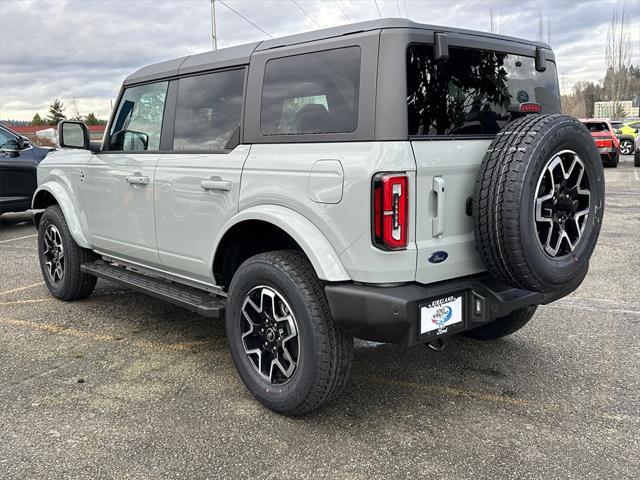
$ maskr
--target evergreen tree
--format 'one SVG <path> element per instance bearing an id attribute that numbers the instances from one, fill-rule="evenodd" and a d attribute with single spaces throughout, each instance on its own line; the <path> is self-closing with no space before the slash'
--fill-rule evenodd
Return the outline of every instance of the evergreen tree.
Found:
<path id="1" fill-rule="evenodd" d="M 45 125 L 45 123 L 43 119 L 39 116 L 39 113 L 36 113 L 33 118 L 31 122 L 32 125 L 37 126 Z"/>
<path id="2" fill-rule="evenodd" d="M 49 107 L 49 114 L 46 120 L 47 124 L 55 126 L 62 120 L 66 119 L 64 112 L 65 108 L 63 104 L 59 99 L 55 98 L 51 103 Z"/>
<path id="3" fill-rule="evenodd" d="M 85 118 L 85 123 L 88 125 L 96 125 L 100 122 L 94 114 L 95 113 L 91 112 Z"/>

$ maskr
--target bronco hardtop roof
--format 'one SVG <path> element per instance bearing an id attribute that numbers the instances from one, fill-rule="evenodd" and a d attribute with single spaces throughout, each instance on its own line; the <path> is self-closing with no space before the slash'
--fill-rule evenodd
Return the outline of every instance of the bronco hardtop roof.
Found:
<path id="1" fill-rule="evenodd" d="M 453 33 L 501 40 L 506 42 L 538 47 L 551 50 L 550 46 L 545 43 L 491 33 L 418 23 L 407 19 L 395 18 L 386 18 L 311 31 L 222 49 L 183 57 L 146 66 L 138 70 L 125 79 L 124 84 L 129 85 L 179 75 L 248 64 L 252 54 L 257 51 L 262 51 L 353 34 L 386 29 L 409 29 L 448 33 Z"/>

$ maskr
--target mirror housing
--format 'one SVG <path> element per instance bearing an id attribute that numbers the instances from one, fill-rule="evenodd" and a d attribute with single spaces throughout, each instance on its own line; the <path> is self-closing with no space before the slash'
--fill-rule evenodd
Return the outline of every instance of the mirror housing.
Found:
<path id="1" fill-rule="evenodd" d="M 111 138 L 111 144 L 115 146 L 114 150 L 131 151 L 145 151 L 148 149 L 149 139 L 148 135 L 142 132 L 127 130 L 121 130 L 113 134 Z"/>
<path id="2" fill-rule="evenodd" d="M 19 140 L 12 139 L 6 142 L 0 146 L 0 152 L 4 153 L 11 157 L 14 157 L 19 155 L 20 150 L 22 150 Z"/>
<path id="3" fill-rule="evenodd" d="M 77 121 L 72 121 L 64 120 L 58 123 L 58 140 L 61 148 L 76 149 L 85 149 L 90 150 L 90 141 L 88 129 L 84 123 Z"/>

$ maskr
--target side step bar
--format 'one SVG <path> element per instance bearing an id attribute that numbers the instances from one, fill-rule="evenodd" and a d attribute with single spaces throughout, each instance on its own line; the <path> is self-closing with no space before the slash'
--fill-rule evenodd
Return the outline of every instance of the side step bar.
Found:
<path id="1" fill-rule="evenodd" d="M 205 291 L 195 288 L 170 282 L 132 271 L 118 266 L 112 265 L 101 260 L 81 265 L 81 271 L 88 274 L 125 286 L 159 299 L 164 300 L 210 318 L 224 318 L 226 299 L 222 297 L 213 295 Z"/>

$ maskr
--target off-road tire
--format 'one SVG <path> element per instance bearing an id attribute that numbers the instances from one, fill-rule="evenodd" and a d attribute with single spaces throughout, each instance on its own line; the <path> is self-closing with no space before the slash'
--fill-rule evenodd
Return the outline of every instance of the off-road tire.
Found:
<path id="1" fill-rule="evenodd" d="M 233 359 L 241 378 L 250 392 L 266 407 L 278 413 L 291 416 L 302 415 L 318 408 L 341 393 L 348 381 L 353 357 L 353 339 L 348 333 L 335 326 L 328 306 L 323 287 L 307 258 L 299 251 L 282 250 L 259 254 L 248 259 L 239 267 L 232 279 L 227 300 L 226 331 Z M 241 336 L 241 324 L 242 306 L 248 293 L 258 286 L 266 286 L 276 290 L 285 297 L 296 319 L 300 344 L 300 358 L 292 378 L 282 385 L 272 383 L 260 376 L 245 353 Z"/>
<path id="2" fill-rule="evenodd" d="M 94 261 L 97 257 L 92 251 L 78 246 L 71 234 L 62 211 L 58 205 L 54 205 L 47 208 L 41 217 L 38 227 L 38 256 L 43 278 L 48 289 L 53 296 L 61 300 L 70 301 L 86 298 L 93 292 L 98 278 L 81 272 L 80 267 L 83 263 Z M 54 225 L 60 234 L 64 251 L 64 275 L 61 281 L 54 283 L 46 271 L 44 253 L 44 237 L 46 229 L 50 224 Z"/>
<path id="3" fill-rule="evenodd" d="M 495 340 L 510 335 L 524 327 L 531 319 L 535 313 L 537 308 L 536 306 L 532 306 L 516 310 L 506 316 L 497 319 L 489 323 L 463 333 L 463 336 L 479 340 Z"/>
<path id="4" fill-rule="evenodd" d="M 562 290 L 574 279 L 585 274 L 600 231 L 604 205 L 604 181 L 602 164 L 599 153 L 589 132 L 577 119 L 554 113 L 553 115 L 527 115 L 508 124 L 495 138 L 485 155 L 477 177 L 473 200 L 473 217 L 476 248 L 489 272 L 501 281 L 517 288 L 546 292 Z M 549 160 L 559 152 L 567 149 L 576 152 L 584 162 L 591 188 L 590 211 L 582 236 L 572 252 L 563 259 L 548 257 L 538 242 L 533 206 L 538 182 Z"/>

